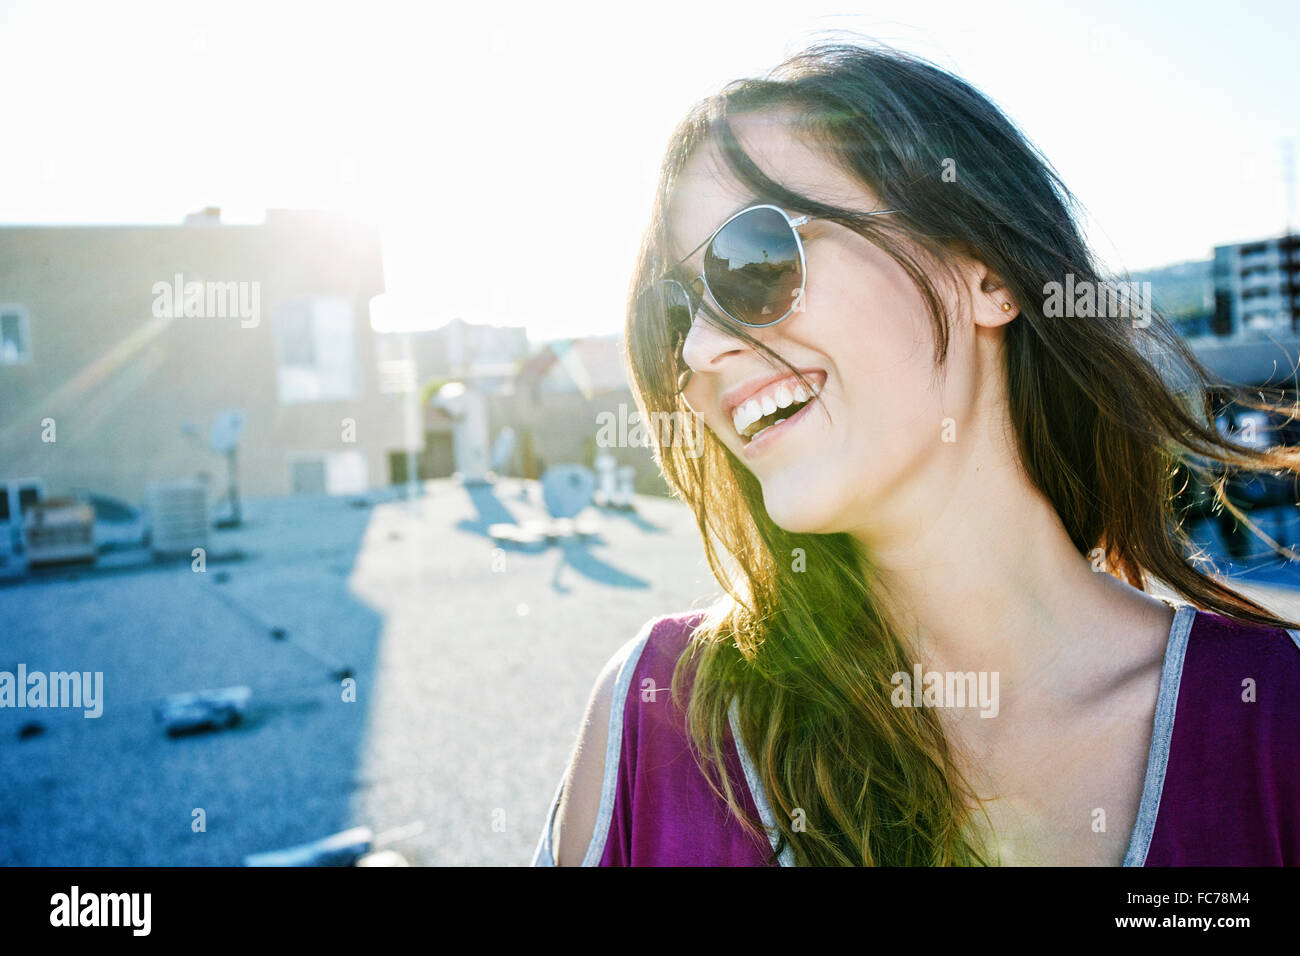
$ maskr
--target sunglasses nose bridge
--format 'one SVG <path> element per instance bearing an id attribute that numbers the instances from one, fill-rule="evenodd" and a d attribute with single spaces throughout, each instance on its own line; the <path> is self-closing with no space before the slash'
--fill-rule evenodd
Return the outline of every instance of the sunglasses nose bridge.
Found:
<path id="1" fill-rule="evenodd" d="M 701 273 L 690 279 L 686 284 L 688 292 L 693 295 L 692 302 L 693 306 L 692 319 L 697 312 L 705 294 L 708 290 L 707 283 L 705 276 Z"/>
<path id="2" fill-rule="evenodd" d="M 714 318 L 721 320 L 722 329 L 717 330 L 724 333 L 727 328 L 736 326 L 755 327 L 735 316 L 719 302 L 708 283 L 706 276 L 701 274 L 689 281 L 689 293 L 692 297 L 692 310 L 687 335 L 693 332 L 697 325 L 714 327 L 715 323 L 700 320 L 706 308 L 705 295 L 711 300 L 711 307 L 707 308 Z"/>

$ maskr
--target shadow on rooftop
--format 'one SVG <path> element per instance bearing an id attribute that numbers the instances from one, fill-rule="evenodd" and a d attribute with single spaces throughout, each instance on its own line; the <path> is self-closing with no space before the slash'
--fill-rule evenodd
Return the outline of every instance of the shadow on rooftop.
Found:
<path id="1" fill-rule="evenodd" d="M 0 627 L 5 635 L 0 670 L 12 671 L 19 661 L 31 672 L 102 672 L 102 717 L 87 720 L 79 708 L 0 708 L 0 865 L 101 866 L 239 866 L 246 855 L 306 843 L 372 821 L 356 819 L 353 802 L 368 743 L 371 695 L 383 617 L 352 593 L 339 567 L 354 568 L 373 512 L 352 507 L 343 499 L 248 501 L 249 525 L 241 531 L 216 533 L 213 543 L 249 547 L 259 556 L 194 574 L 188 564 L 34 581 L 0 589 Z M 230 729 L 169 738 L 154 718 L 153 707 L 169 695 L 238 685 L 253 689 L 245 719 Z M 356 703 L 343 701 L 341 671 L 356 679 Z M 44 733 L 22 733 L 34 721 Z M 194 828 L 201 808 L 205 829 Z"/>

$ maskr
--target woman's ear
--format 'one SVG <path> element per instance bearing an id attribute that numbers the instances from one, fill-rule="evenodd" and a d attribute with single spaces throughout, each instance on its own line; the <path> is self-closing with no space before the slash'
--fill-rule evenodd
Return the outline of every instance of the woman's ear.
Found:
<path id="1" fill-rule="evenodd" d="M 978 279 L 978 291 L 972 295 L 972 316 L 975 324 L 987 327 L 996 327 L 1006 324 L 1019 314 L 1019 306 L 1010 296 L 1002 279 L 981 263 L 973 262 L 974 274 Z"/>
<path id="2" fill-rule="evenodd" d="M 991 328 L 1002 326 L 1018 316 L 1020 311 L 1019 305 L 1010 296 L 1001 277 L 979 259 L 977 250 L 963 242 L 951 247 L 956 256 L 956 264 L 960 281 L 965 284 L 971 307 L 972 318 L 976 325 Z"/>

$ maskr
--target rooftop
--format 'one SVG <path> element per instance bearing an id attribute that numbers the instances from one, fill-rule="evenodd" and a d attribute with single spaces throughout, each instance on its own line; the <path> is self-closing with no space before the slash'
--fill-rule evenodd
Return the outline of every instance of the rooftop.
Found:
<path id="1" fill-rule="evenodd" d="M 602 522 L 597 537 L 532 552 L 495 551 L 489 525 L 544 517 L 539 484 L 511 478 L 473 489 L 449 479 L 426 482 L 423 496 L 305 497 L 246 501 L 244 528 L 214 533 L 205 572 L 184 561 L 159 565 L 123 553 L 90 569 L 64 568 L 0 587 L 0 617 L 6 631 L 0 670 L 103 672 L 103 716 L 87 719 L 81 710 L 0 708 L 0 865 L 239 865 L 246 855 L 307 843 L 361 825 L 379 833 L 422 823 L 423 829 L 390 846 L 414 865 L 524 865 L 530 860 L 550 802 L 568 760 L 592 685 L 607 658 L 652 617 L 700 606 L 715 590 L 690 512 L 675 499 L 637 496 L 635 512 L 587 509 Z M 253 690 L 244 722 L 223 731 L 169 739 L 154 719 L 153 707 L 169 695 L 238 685 Z M 1295 567 L 1265 560 L 1246 589 L 1281 612 L 1300 616 Z M 339 671 L 355 674 L 356 702 L 345 702 Z M 1300 530 L 1293 515 L 1287 529 L 1264 527 L 1290 541 Z M 192 829 L 201 808 L 206 830 Z M 33 721 L 43 733 L 20 734 Z"/>
<path id="2" fill-rule="evenodd" d="M 570 753 L 591 688 L 606 659 L 651 617 L 689 608 L 715 590 L 690 513 L 676 500 L 639 496 L 634 513 L 589 509 L 603 524 L 598 537 L 535 552 L 495 551 L 488 525 L 544 517 L 539 485 L 511 478 L 475 489 L 449 479 L 427 482 L 422 498 L 288 498 L 247 501 L 244 528 L 214 533 L 204 573 L 185 562 L 151 565 L 121 558 L 92 569 L 65 568 L 0 588 L 0 615 L 7 632 L 0 670 L 103 672 L 103 715 L 89 720 L 78 710 L 0 708 L 0 865 L 238 865 L 245 855 L 309 842 L 359 825 L 381 832 L 419 822 L 425 829 L 392 846 L 414 865 L 527 864 Z M 236 685 L 253 689 L 245 721 L 227 730 L 169 739 L 153 718 L 153 707 L 168 695 Z M 356 703 L 344 702 L 338 669 L 355 673 Z M 20 739 L 20 727 L 35 720 L 45 732 Z M 191 829 L 198 808 L 204 810 L 206 832 Z"/>

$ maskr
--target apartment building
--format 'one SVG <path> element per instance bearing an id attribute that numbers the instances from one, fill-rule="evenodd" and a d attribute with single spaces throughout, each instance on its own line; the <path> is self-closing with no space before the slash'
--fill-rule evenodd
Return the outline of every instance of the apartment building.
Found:
<path id="1" fill-rule="evenodd" d="M 353 493 L 390 482 L 389 454 L 404 447 L 401 397 L 382 392 L 369 301 L 385 289 L 380 244 L 376 230 L 324 213 L 271 210 L 262 224 L 224 224 L 217 209 L 207 209 L 174 226 L 0 226 L 0 477 L 39 477 L 50 494 L 86 490 L 140 502 L 148 481 L 209 474 L 220 487 L 227 463 L 213 447 L 213 428 L 243 418 L 236 451 L 241 491 L 251 497 L 303 493 Z"/>
<path id="2" fill-rule="evenodd" d="M 1300 235 L 1287 235 L 1281 237 L 1215 247 L 1213 271 L 1215 292 L 1214 333 L 1221 336 L 1300 331 Z"/>

